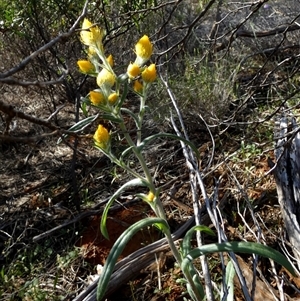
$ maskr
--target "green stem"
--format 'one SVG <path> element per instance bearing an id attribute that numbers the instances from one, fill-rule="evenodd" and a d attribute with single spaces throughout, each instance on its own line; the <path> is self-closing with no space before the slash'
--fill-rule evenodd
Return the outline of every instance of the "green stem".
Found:
<path id="1" fill-rule="evenodd" d="M 151 174 L 145 161 L 142 155 L 128 133 L 127 129 L 124 123 L 123 118 L 121 115 L 117 117 L 123 120 L 119 123 L 119 125 L 121 129 L 123 132 L 124 136 L 128 143 L 132 148 L 133 151 L 135 155 L 138 159 L 141 166 L 145 174 L 146 179 L 149 185 L 149 189 L 153 192 L 155 192 L 155 188 Z"/>
<path id="2" fill-rule="evenodd" d="M 131 174 L 135 177 L 141 179 L 143 181 L 147 180 L 146 179 L 124 164 L 123 163 L 123 162 L 119 160 L 113 155 L 109 153 L 106 153 L 106 154 L 111 160 L 112 161 L 117 165 L 119 166 Z"/>
<path id="3" fill-rule="evenodd" d="M 179 252 L 178 251 L 177 247 L 176 247 L 170 231 L 168 230 L 167 234 L 166 232 L 165 235 L 166 237 L 172 253 L 175 259 L 180 266 L 181 266 L 182 259 Z"/>
<path id="4" fill-rule="evenodd" d="M 141 134 L 142 124 L 145 111 L 146 90 L 140 100 L 140 110 L 136 120 L 137 130 L 137 143 L 135 144 L 128 132 L 123 119 L 122 115 L 118 112 L 116 117 L 122 120 L 119 124 L 120 128 L 123 132 L 124 136 L 128 143 L 138 160 L 143 170 L 150 189 L 155 195 L 156 190 L 150 171 L 142 154 L 138 147 L 141 143 L 142 132 Z M 175 259 L 180 266 L 182 265 L 182 258 L 175 244 L 170 231 L 169 228 L 163 232 L 164 233 L 170 247 L 172 253 Z M 166 215 L 162 204 L 158 196 L 154 204 L 151 206 L 157 217 L 161 218 L 167 222 Z M 201 300 L 201 297 L 193 281 L 192 277 L 188 271 L 185 276 L 194 294 L 198 300 Z M 126 166 L 121 166 L 125 169 L 137 177 L 141 178 L 132 170 Z M 114 160 L 120 167 L 120 163 L 118 159 L 114 158 Z"/>
<path id="5" fill-rule="evenodd" d="M 141 128 L 142 130 L 142 123 L 145 111 L 145 105 L 146 95 L 146 91 L 145 91 L 143 96 L 140 97 L 140 110 L 138 116 L 137 133 L 137 146 L 139 146 L 141 142 L 141 137 L 142 133 Z"/>

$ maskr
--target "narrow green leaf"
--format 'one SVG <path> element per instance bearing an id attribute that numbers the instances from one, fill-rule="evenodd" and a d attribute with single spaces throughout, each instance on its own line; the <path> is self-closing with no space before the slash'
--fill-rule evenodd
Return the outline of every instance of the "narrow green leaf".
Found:
<path id="1" fill-rule="evenodd" d="M 197 225 L 193 227 L 185 234 L 185 235 L 182 242 L 182 249 L 183 257 L 185 257 L 191 250 L 191 240 L 193 235 L 195 231 L 201 231 L 213 236 L 215 236 L 215 234 L 209 227 L 202 225 Z"/>
<path id="2" fill-rule="evenodd" d="M 195 301 L 203 300 L 205 296 L 204 289 L 199 278 L 199 276 L 192 263 L 190 262 L 188 269 L 184 274 L 187 282 L 186 285 L 188 291 L 192 299 Z"/>
<path id="3" fill-rule="evenodd" d="M 88 126 L 94 121 L 98 118 L 99 114 L 98 114 L 91 116 L 84 119 L 78 122 L 70 128 L 69 127 L 69 131 L 76 132 L 80 131 L 87 127 Z"/>
<path id="4" fill-rule="evenodd" d="M 106 114 L 107 113 L 103 114 L 102 113 L 101 118 L 102 118 L 106 120 L 109 120 L 116 123 L 121 123 L 122 121 L 120 118 L 116 117 L 113 115 L 111 114 L 113 113 L 108 113 Z"/>
<path id="5" fill-rule="evenodd" d="M 189 252 L 183 260 L 182 265 L 182 269 L 187 271 L 190 261 L 202 255 L 217 252 L 231 252 L 240 253 L 257 254 L 264 257 L 269 258 L 275 261 L 286 268 L 292 275 L 296 275 L 294 270 L 292 266 L 286 257 L 276 250 L 272 249 L 273 248 L 258 243 L 246 242 L 227 242 L 221 243 L 208 244 L 195 249 Z"/>
<path id="6" fill-rule="evenodd" d="M 146 218 L 132 225 L 122 233 L 113 246 L 106 261 L 99 279 L 97 289 L 97 300 L 99 301 L 103 298 L 105 293 L 111 276 L 118 258 L 124 249 L 126 245 L 133 236 L 135 234 L 143 228 L 152 225 L 160 225 L 161 228 L 168 228 L 168 224 L 164 219 L 158 218 Z"/>
<path id="7" fill-rule="evenodd" d="M 133 146 L 129 146 L 128 148 L 124 150 L 120 156 L 119 161 L 123 161 L 124 157 L 128 154 L 131 153 L 133 148 L 135 147 Z"/>
<path id="8" fill-rule="evenodd" d="M 87 103 L 86 102 L 82 102 L 81 107 L 83 113 L 86 118 L 87 118 L 88 114 L 87 107 Z"/>
<path id="9" fill-rule="evenodd" d="M 126 108 L 121 108 L 121 111 L 126 113 L 131 116 L 134 120 L 137 128 L 139 127 L 139 121 L 137 116 L 130 110 Z"/>
<path id="10" fill-rule="evenodd" d="M 203 286 L 200 281 L 199 276 L 197 272 L 195 272 L 195 274 L 193 276 L 193 281 L 198 293 L 199 293 L 202 299 L 204 299 L 205 295 L 204 291 Z"/>
<path id="11" fill-rule="evenodd" d="M 109 239 L 109 237 L 106 226 L 106 223 L 108 212 L 112 204 L 120 194 L 128 188 L 138 186 L 145 186 L 145 183 L 140 179 L 136 178 L 136 179 L 131 180 L 120 187 L 112 196 L 109 200 L 104 209 L 101 220 L 100 227 L 102 235 L 107 239 Z"/>
<path id="12" fill-rule="evenodd" d="M 186 285 L 187 291 L 192 299 L 192 300 L 197 301 L 198 301 L 197 297 L 196 297 L 192 288 L 190 284 L 188 282 Z"/>
<path id="13" fill-rule="evenodd" d="M 67 130 L 75 133 L 83 130 L 84 129 L 88 126 L 98 118 L 99 114 L 98 114 L 91 116 L 84 119 L 78 122 L 74 125 Z M 67 138 L 68 136 L 69 135 L 65 134 L 61 136 L 64 138 L 59 138 L 57 142 L 57 144 L 59 144 L 63 141 L 62 140 Z"/>

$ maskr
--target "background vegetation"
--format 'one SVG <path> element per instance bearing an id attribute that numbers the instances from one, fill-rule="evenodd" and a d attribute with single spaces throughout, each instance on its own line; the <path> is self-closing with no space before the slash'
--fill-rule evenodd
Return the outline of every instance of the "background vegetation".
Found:
<path id="1" fill-rule="evenodd" d="M 282 224 L 273 177 L 268 174 L 268 160 L 274 160 L 274 122 L 284 113 L 298 117 L 299 79 L 299 4 L 297 0 L 247 1 L 235 2 L 218 0 L 204 1 L 182 0 L 176 1 L 105 0 L 87 3 L 87 17 L 105 28 L 105 49 L 114 56 L 118 70 L 122 71 L 130 59 L 134 60 L 133 45 L 144 34 L 149 35 L 155 46 L 155 59 L 160 74 L 168 83 L 175 95 L 191 140 L 201 152 L 200 167 L 207 191 L 212 200 L 220 202 L 219 213 L 228 239 L 259 241 L 280 250 L 292 259 L 287 239 L 281 236 Z M 91 252 L 82 248 L 86 228 L 92 225 L 106 198 L 128 179 L 93 149 L 89 134 L 94 132 L 98 120 L 76 135 L 67 138 L 58 145 L 57 140 L 66 130 L 83 118 L 80 99 L 95 87 L 95 83 L 78 72 L 75 61 L 86 57 L 79 40 L 80 22 L 74 30 L 69 31 L 81 14 L 86 1 L 9 1 L 1 0 L 0 5 L 0 203 L 1 208 L 0 225 L 0 295 L 2 300 L 72 300 L 87 287 L 88 276 L 96 274 L 96 261 L 91 260 Z M 188 172 L 180 148 L 175 142 L 161 141 L 146 152 L 160 185 L 164 185 L 163 197 L 175 230 L 193 214 L 188 179 Z M 150 287 L 144 284 L 145 278 L 132 279 L 122 292 L 125 300 L 151 300 L 151 296 L 171 300 L 182 297 L 183 289 L 173 278 L 181 278 L 166 256 L 163 271 L 165 287 L 158 289 L 159 276 L 152 276 Z M 145 135 L 161 131 L 174 132 L 170 120 L 170 112 L 175 112 L 162 80 L 158 80 L 151 94 Z M 268 262 L 260 261 L 256 273 L 259 281 L 268 287 L 275 282 L 272 292 L 276 295 L 285 294 L 292 298 L 299 296 L 298 280 L 278 277 L 278 268 Z M 220 258 L 210 258 L 212 278 L 216 282 L 221 282 Z M 128 107 L 134 108 L 135 100 L 134 95 L 127 100 Z M 239 263 L 248 265 L 251 259 L 243 257 Z M 120 202 L 130 201 L 130 192 Z M 263 286 L 258 288 L 260 294 L 268 290 Z M 285 279 L 282 286 L 279 279 Z"/>

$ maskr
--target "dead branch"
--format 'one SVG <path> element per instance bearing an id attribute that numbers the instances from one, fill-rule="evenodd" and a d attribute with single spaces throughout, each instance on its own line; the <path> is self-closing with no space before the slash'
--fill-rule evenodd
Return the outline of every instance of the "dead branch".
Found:
<path id="1" fill-rule="evenodd" d="M 9 142 L 26 143 L 34 143 L 38 141 L 47 137 L 52 136 L 59 134 L 59 131 L 53 131 L 53 132 L 40 135 L 32 137 L 15 137 L 13 136 L 0 134 L 0 140 L 6 141 Z"/>
<path id="2" fill-rule="evenodd" d="M 210 0 L 207 4 L 203 11 L 189 24 L 184 26 L 178 27 L 173 30 L 175 30 L 187 28 L 187 31 L 183 37 L 176 43 L 170 47 L 166 50 L 158 54 L 157 61 L 164 55 L 175 49 L 179 46 L 181 46 L 180 49 L 175 52 L 168 61 L 178 53 L 182 50 L 181 49 L 188 40 L 191 34 L 193 29 L 201 18 L 207 14 L 207 13 L 215 2 L 217 0 Z M 159 31 L 160 33 L 162 29 L 163 27 L 163 25 Z M 163 39 L 165 38 L 164 36 Z"/>
<path id="3" fill-rule="evenodd" d="M 61 130 L 60 128 L 54 125 L 50 122 L 43 119 L 32 116 L 25 113 L 21 111 L 16 109 L 11 105 L 9 105 L 0 100 L 0 111 L 1 111 L 7 115 L 7 130 L 12 119 L 16 117 L 27 120 L 27 121 L 40 125 L 44 126 L 52 130 L 56 131 Z"/>
<path id="4" fill-rule="evenodd" d="M 242 24 L 236 27 L 232 34 L 231 34 L 230 38 L 222 43 L 216 45 L 215 49 L 215 52 L 218 52 L 226 48 L 230 47 L 230 46 L 235 39 L 242 37 L 255 38 L 259 38 L 277 35 L 278 34 L 284 34 L 287 32 L 295 31 L 300 29 L 300 24 L 295 24 L 283 26 L 278 27 L 274 29 L 265 31 L 250 31 L 242 29 L 241 26 L 245 23 L 245 19 Z M 251 15 L 254 13 L 253 11 Z"/>
<path id="5" fill-rule="evenodd" d="M 271 30 L 265 31 L 255 31 L 257 32 L 240 29 L 236 32 L 236 36 L 239 37 L 246 37 L 255 38 L 271 36 L 287 32 L 295 31 L 300 29 L 300 24 L 293 24 L 291 25 L 281 26 Z"/>
<path id="6" fill-rule="evenodd" d="M 285 116 L 280 117 L 279 126 L 276 130 L 275 135 L 277 148 L 275 150 L 276 162 L 276 166 L 273 171 L 276 182 L 278 198 L 286 230 L 298 268 L 298 274 L 300 270 L 300 243 L 299 239 L 300 233 L 300 208 L 299 204 L 300 200 L 300 135 L 299 130 L 297 131 L 298 126 L 294 117 L 290 119 Z M 289 140 L 289 132 L 295 132 L 296 134 Z"/>
<path id="7" fill-rule="evenodd" d="M 6 114 L 6 127 L 3 135 L 0 136 L 0 139 L 8 141 L 20 142 L 24 142 L 29 143 L 36 141 L 46 136 L 53 135 L 59 133 L 66 133 L 66 131 L 56 126 L 47 120 L 28 115 L 23 112 L 18 110 L 11 105 L 4 102 L 0 100 L 0 111 Z M 69 38 L 76 30 L 80 22 L 86 14 L 88 1 L 86 1 L 82 12 L 68 32 L 59 35 L 48 43 L 43 46 L 24 59 L 20 64 L 14 67 L 8 71 L 0 74 L 0 82 L 11 85 L 28 86 L 35 85 L 33 86 L 44 87 L 50 85 L 58 84 L 62 82 L 67 74 L 67 69 L 59 79 L 55 80 L 42 82 L 40 81 L 24 81 L 17 79 L 11 76 L 23 69 L 36 57 L 41 53 L 49 49 L 54 45 L 59 42 Z M 32 123 L 40 125 L 48 128 L 54 132 L 36 137 L 30 137 L 23 138 L 8 136 L 9 128 L 11 120 L 16 117 L 27 120 Z M 73 132 L 67 133 L 73 135 Z"/>
<path id="8" fill-rule="evenodd" d="M 45 87 L 51 85 L 61 84 L 68 73 L 67 70 L 59 79 L 50 81 L 23 81 L 16 79 L 12 77 L 2 78 L 0 78 L 0 82 L 5 84 L 12 85 L 16 85 L 26 87 L 30 86 Z M 1 73 L 0 75 L 1 77 Z"/>
<path id="9" fill-rule="evenodd" d="M 75 22 L 68 32 L 60 34 L 55 38 L 34 52 L 23 60 L 19 65 L 12 68 L 8 71 L 0 74 L 0 80 L 11 76 L 22 70 L 36 57 L 41 53 L 49 49 L 58 42 L 63 41 L 69 38 L 76 30 L 81 20 L 83 19 L 87 12 L 87 8 L 88 2 L 87 0 L 84 5 L 84 7 L 81 14 Z"/>
<path id="10" fill-rule="evenodd" d="M 53 114 L 46 120 L 29 115 L 21 111 L 16 109 L 11 105 L 6 104 L 0 100 L 0 111 L 4 112 L 7 116 L 6 121 L 6 129 L 4 134 L 0 134 L 0 139 L 10 142 L 15 142 L 30 143 L 35 142 L 48 136 L 67 134 L 68 135 L 79 138 L 91 138 L 92 136 L 88 134 L 86 135 L 80 135 L 75 132 L 63 129 L 55 125 L 49 121 Z M 29 121 L 29 122 L 43 126 L 53 131 L 53 132 L 32 137 L 19 137 L 9 136 L 8 133 L 10 122 L 16 117 Z"/>

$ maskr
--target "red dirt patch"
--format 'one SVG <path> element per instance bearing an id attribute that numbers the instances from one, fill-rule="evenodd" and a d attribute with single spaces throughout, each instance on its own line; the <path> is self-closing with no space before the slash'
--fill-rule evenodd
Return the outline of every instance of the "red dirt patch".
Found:
<path id="1" fill-rule="evenodd" d="M 94 216 L 89 222 L 86 229 L 82 235 L 82 239 L 77 246 L 81 247 L 83 251 L 85 259 L 90 263 L 94 265 L 99 264 L 104 264 L 105 261 L 114 243 L 119 237 L 129 226 L 146 217 L 149 206 L 143 204 L 136 204 L 129 207 L 114 211 L 113 217 L 108 217 L 107 222 L 107 228 L 110 240 L 108 240 L 101 234 L 100 227 L 101 216 Z M 134 235 L 125 248 L 120 257 L 119 260 L 123 258 L 144 246 L 158 239 L 159 233 L 153 228 L 148 229 L 143 229 Z"/>

